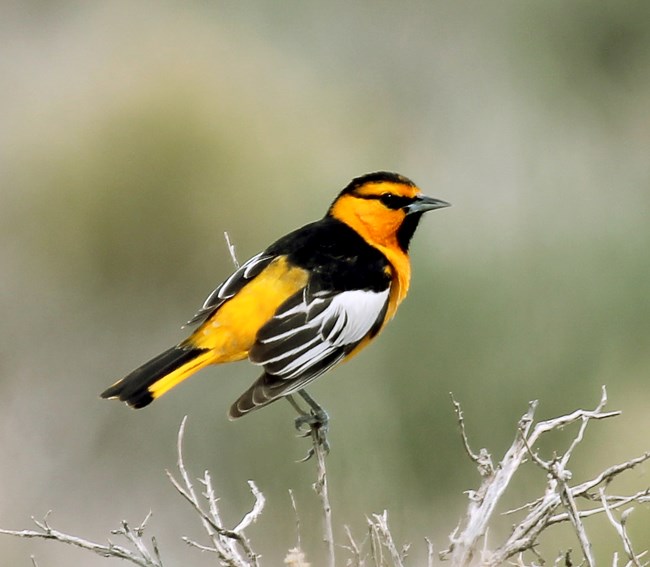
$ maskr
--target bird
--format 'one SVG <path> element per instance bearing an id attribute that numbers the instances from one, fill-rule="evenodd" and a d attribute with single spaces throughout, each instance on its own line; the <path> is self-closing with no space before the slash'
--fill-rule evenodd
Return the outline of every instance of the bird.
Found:
<path id="1" fill-rule="evenodd" d="M 374 339 L 393 316 L 408 292 L 411 274 L 409 245 L 423 213 L 450 206 L 446 201 L 424 195 L 413 181 L 397 173 L 379 171 L 354 178 L 335 198 L 324 217 L 287 234 L 241 265 L 210 294 L 188 324 L 196 327 L 187 338 L 142 365 L 104 391 L 100 397 L 120 400 L 135 408 L 143 408 L 204 367 L 247 359 L 263 369 L 261 375 L 230 407 L 229 418 L 236 419 L 286 396 L 299 413 L 295 426 L 300 429 L 306 425 L 326 431 L 329 415 L 305 390 L 310 383 L 338 364 L 354 356 Z M 299 394 L 309 407 L 309 411 L 302 410 L 292 397 Z"/>

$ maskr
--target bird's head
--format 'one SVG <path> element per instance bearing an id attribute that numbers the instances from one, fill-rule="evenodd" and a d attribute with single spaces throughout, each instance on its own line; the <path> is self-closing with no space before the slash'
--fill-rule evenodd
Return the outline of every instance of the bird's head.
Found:
<path id="1" fill-rule="evenodd" d="M 367 242 L 373 245 L 385 246 L 398 245 L 405 253 L 423 212 L 451 206 L 447 202 L 424 195 L 418 187 L 409 179 L 396 173 L 388 172 L 374 172 L 354 179 L 338 196 L 332 204 L 327 214 L 348 225 L 361 235 Z"/>

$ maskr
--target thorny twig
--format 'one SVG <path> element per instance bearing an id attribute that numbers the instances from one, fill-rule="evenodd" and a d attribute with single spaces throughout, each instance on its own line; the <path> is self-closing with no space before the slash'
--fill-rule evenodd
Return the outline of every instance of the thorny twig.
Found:
<path id="1" fill-rule="evenodd" d="M 42 520 L 31 519 L 41 531 L 27 530 L 20 531 L 0 529 L 0 534 L 10 535 L 19 537 L 55 540 L 64 543 L 93 552 L 103 557 L 113 557 L 123 559 L 141 567 L 163 567 L 155 542 L 153 544 L 153 554 L 147 547 L 142 539 L 145 525 L 151 514 L 150 512 L 141 525 L 134 530 L 123 520 L 120 528 L 112 531 L 111 534 L 123 536 L 134 545 L 134 550 L 113 544 L 110 540 L 107 544 L 98 543 L 62 532 L 51 527 L 48 521 L 50 513 L 49 511 Z M 32 564 L 37 565 L 35 560 L 32 556 Z"/>
<path id="2" fill-rule="evenodd" d="M 204 511 L 183 461 L 182 444 L 186 421 L 184 417 L 178 435 L 178 466 L 182 482 L 177 481 L 168 471 L 168 476 L 176 489 L 193 507 L 200 517 L 204 528 L 211 540 L 213 546 L 207 546 L 196 542 L 186 537 L 182 538 L 188 544 L 203 551 L 215 553 L 221 565 L 233 567 L 259 567 L 258 556 L 253 550 L 244 532 L 261 514 L 265 503 L 264 497 L 252 480 L 248 482 L 255 501 L 252 508 L 232 530 L 222 527 L 217 504 L 218 500 L 214 491 L 210 474 L 207 470 L 199 481 L 206 489 L 201 495 L 207 502 L 208 510 Z M 110 541 L 106 544 L 98 543 L 65 533 L 52 528 L 48 521 L 49 511 L 42 520 L 32 519 L 40 531 L 30 530 L 17 531 L 0 529 L 0 534 L 10 535 L 26 538 L 34 538 L 55 540 L 90 551 L 102 556 L 123 559 L 141 567 L 162 567 L 162 561 L 156 540 L 153 536 L 148 544 L 144 538 L 144 532 L 151 515 L 150 511 L 139 526 L 132 528 L 128 522 L 122 521 L 120 527 L 110 533 L 122 537 L 130 543 L 131 548 L 114 544 Z M 32 557 L 32 563 L 36 566 L 36 560 Z"/>
<path id="3" fill-rule="evenodd" d="M 625 553 L 630 561 L 630 564 L 636 567 L 642 567 L 641 558 L 648 552 L 646 551 L 638 554 L 634 552 L 631 541 L 626 529 L 627 518 L 635 508 L 629 508 L 622 513 L 620 521 L 616 520 L 612 511 L 608 503 L 608 499 L 605 494 L 604 488 L 601 487 L 599 491 L 603 508 L 610 523 L 614 528 L 623 544 Z"/>
<path id="4" fill-rule="evenodd" d="M 316 457 L 317 469 L 317 479 L 313 486 L 320 499 L 323 513 L 323 540 L 327 548 L 327 563 L 328 567 L 335 567 L 335 547 L 333 534 L 332 515 L 332 511 L 329 496 L 329 491 L 327 473 L 325 464 L 326 456 L 326 447 L 320 442 L 317 428 L 312 428 L 312 437 L 314 453 Z"/>
<path id="5" fill-rule="evenodd" d="M 502 460 L 492 473 L 486 475 L 481 462 L 469 449 L 458 403 L 454 400 L 455 410 L 461 424 L 461 433 L 466 450 L 476 464 L 483 479 L 479 490 L 471 493 L 467 516 L 450 536 L 451 542 L 450 548 L 440 554 L 442 559 L 450 559 L 454 566 L 470 565 L 475 557 L 480 557 L 481 564 L 491 566 L 503 565 L 509 558 L 519 555 L 516 565 L 524 565 L 522 557 L 525 550 L 536 554 L 535 546 L 541 533 L 551 525 L 570 520 L 587 565 L 595 565 L 590 542 L 581 519 L 635 502 L 650 501 L 650 488 L 630 496 L 614 496 L 601 494 L 600 507 L 581 511 L 577 504 L 578 497 L 594 502 L 593 490 L 612 479 L 622 472 L 650 459 L 650 453 L 623 463 L 610 467 L 590 480 L 570 487 L 571 472 L 567 467 L 574 450 L 583 439 L 588 423 L 592 420 L 598 420 L 617 416 L 621 412 L 603 412 L 607 399 L 606 391 L 603 387 L 600 401 L 594 410 L 579 410 L 557 418 L 540 422 L 533 426 L 533 417 L 537 402 L 531 402 L 529 409 L 520 422 L 518 436 Z M 507 540 L 493 551 L 489 551 L 484 537 L 496 504 L 516 470 L 527 456 L 537 465 L 547 472 L 548 483 L 544 495 L 536 500 L 508 512 L 510 514 L 527 510 L 527 514 L 513 529 Z M 580 422 L 579 430 L 564 453 L 548 461 L 541 458 L 532 448 L 543 434 L 576 422 Z M 626 544 L 621 531 L 617 530 L 629 556 L 631 547 Z M 484 549 L 479 549 L 479 541 L 484 538 Z M 539 564 L 542 558 L 536 558 L 535 562 Z M 565 509 L 561 512 L 556 512 L 560 507 Z"/>
<path id="6" fill-rule="evenodd" d="M 249 485 L 255 499 L 255 503 L 251 511 L 247 513 L 237 526 L 231 530 L 222 526 L 216 497 L 209 472 L 205 471 L 202 481 L 206 491 L 201 495 L 208 501 L 208 512 L 204 510 L 197 496 L 192 482 L 184 463 L 182 445 L 187 416 L 183 420 L 179 429 L 177 446 L 178 458 L 178 467 L 182 480 L 182 484 L 167 470 L 167 475 L 175 488 L 192 506 L 199 515 L 205 530 L 212 542 L 213 547 L 207 547 L 187 538 L 183 538 L 187 543 L 204 551 L 211 551 L 217 555 L 222 564 L 233 567 L 259 567 L 258 555 L 254 552 L 248 539 L 243 530 L 257 519 L 263 510 L 265 498 L 251 480 Z"/>
<path id="7" fill-rule="evenodd" d="M 372 519 L 368 518 L 369 527 L 374 536 L 373 538 L 381 548 L 384 548 L 389 552 L 393 567 L 404 567 L 404 560 L 408 552 L 409 546 L 405 545 L 400 553 L 395 544 L 390 530 L 388 524 L 388 512 L 385 510 L 381 515 L 377 514 L 373 514 Z M 383 562 L 379 564 L 384 565 Z"/>
<path id="8" fill-rule="evenodd" d="M 365 537 L 361 543 L 356 542 L 348 525 L 344 526 L 349 545 L 342 546 L 352 557 L 344 564 L 349 567 L 405 567 L 405 562 L 410 548 L 409 544 L 403 545 L 401 549 L 398 549 L 388 524 L 388 512 L 384 510 L 383 514 L 374 514 L 366 519 L 368 529 Z M 433 567 L 433 544 L 427 539 L 429 559 L 426 566 Z"/>
<path id="9" fill-rule="evenodd" d="M 296 500 L 293 494 L 293 490 L 289 489 L 289 498 L 291 501 L 291 507 L 294 515 L 296 519 L 296 547 L 293 549 L 302 549 L 302 535 L 300 531 L 300 514 L 298 514 L 298 505 L 296 504 Z"/>
<path id="10" fill-rule="evenodd" d="M 224 236 L 229 253 L 232 261 L 235 267 L 235 269 L 239 269 L 240 264 L 236 256 L 235 247 L 231 241 L 228 232 L 224 230 Z"/>
<path id="11" fill-rule="evenodd" d="M 506 453 L 499 466 L 489 474 L 480 473 L 483 478 L 482 484 L 476 492 L 470 493 L 470 500 L 464 528 L 459 525 L 450 537 L 451 544 L 448 549 L 440 553 L 441 560 L 450 559 L 454 566 L 460 566 L 469 565 L 477 550 L 479 542 L 485 534 L 490 520 L 497 504 L 500 500 L 525 455 L 524 439 L 527 437 L 533 422 L 534 413 L 538 402 L 531 402 L 528 410 L 520 420 L 518 426 L 518 430 L 520 434 Z"/>
<path id="12" fill-rule="evenodd" d="M 350 567 L 361 567 L 363 563 L 361 555 L 361 551 L 360 547 L 356 542 L 352 534 L 349 526 L 345 524 L 344 528 L 349 544 L 342 547 L 345 549 L 351 554 L 352 558 L 348 563 Z M 364 540 L 361 545 L 362 547 L 366 540 Z"/>
<path id="13" fill-rule="evenodd" d="M 479 472 L 482 477 L 491 476 L 494 472 L 494 467 L 492 461 L 491 456 L 486 449 L 482 448 L 478 455 L 471 450 L 466 432 L 464 418 L 461 406 L 455 399 L 452 392 L 450 395 L 458 423 L 464 448 L 470 459 L 476 463 Z"/>
<path id="14" fill-rule="evenodd" d="M 435 552 L 433 543 L 430 539 L 425 537 L 425 541 L 427 546 L 427 567 L 433 567 L 434 565 Z"/>
<path id="15" fill-rule="evenodd" d="M 476 561 L 487 567 L 505 564 L 509 559 L 521 567 L 526 567 L 525 554 L 533 553 L 532 566 L 545 562 L 535 547 L 542 533 L 551 526 L 563 522 L 571 522 L 587 565 L 593 565 L 588 536 L 582 520 L 598 514 L 605 514 L 621 542 L 626 558 L 625 567 L 642 567 L 646 552 L 635 552 L 626 526 L 632 503 L 650 503 L 650 487 L 627 496 L 605 493 L 611 481 L 625 471 L 650 460 L 650 452 L 607 468 L 587 481 L 571 486 L 571 471 L 567 468 L 573 452 L 582 440 L 589 422 L 616 416 L 621 412 L 603 412 L 607 399 L 605 389 L 595 410 L 578 410 L 569 414 L 534 424 L 533 418 L 537 403 L 533 401 L 519 423 L 517 438 L 497 465 L 493 467 L 490 455 L 484 448 L 477 454 L 471 451 L 460 406 L 452 397 L 465 450 L 478 468 L 482 479 L 478 490 L 471 492 L 467 515 L 452 534 L 450 548 L 440 554 L 443 559 L 452 559 L 454 567 L 469 565 Z M 262 513 L 265 498 L 252 481 L 248 483 L 256 503 L 232 530 L 223 527 L 210 474 L 206 471 L 200 481 L 204 491 L 198 495 L 183 460 L 182 445 L 186 418 L 179 429 L 177 450 L 180 482 L 168 473 L 174 486 L 198 513 L 212 545 L 205 545 L 183 537 L 189 545 L 206 552 L 215 554 L 219 564 L 232 567 L 259 567 L 258 558 L 244 532 Z M 142 567 L 163 567 L 155 537 L 144 540 L 144 532 L 151 513 L 134 529 L 126 522 L 111 533 L 127 540 L 129 547 L 111 543 L 97 543 L 58 531 L 50 526 L 47 513 L 43 520 L 33 520 L 39 530 L 0 530 L 0 533 L 19 537 L 56 540 L 107 557 L 119 558 Z M 496 507 L 516 470 L 527 458 L 547 473 L 547 483 L 544 495 L 505 513 L 523 513 L 524 517 L 513 528 L 506 541 L 496 547 L 488 545 L 486 533 Z M 342 546 L 352 557 L 345 563 L 351 567 L 404 567 L 408 546 L 399 550 L 389 529 L 387 513 L 369 517 L 367 537 L 357 545 L 349 528 L 345 527 L 349 545 Z M 334 565 L 331 506 L 329 500 L 324 450 L 320 444 L 314 443 L 318 476 L 314 487 L 319 495 L 323 511 L 324 539 L 327 543 L 329 567 Z M 566 450 L 547 461 L 533 449 L 543 434 L 579 422 L 579 429 Z M 309 566 L 300 547 L 300 527 L 298 519 L 298 547 L 289 551 L 284 563 L 294 567 Z M 568 565 L 574 562 L 568 550 L 557 555 L 553 565 Z M 432 567 L 434 560 L 433 544 L 427 539 L 427 567 Z M 580 509 L 578 502 L 589 502 L 590 508 Z M 613 565 L 618 567 L 620 555 L 615 553 Z M 36 559 L 32 556 L 32 567 L 37 567 Z M 623 510 L 618 520 L 615 510 Z M 294 511 L 296 506 L 291 494 Z"/>

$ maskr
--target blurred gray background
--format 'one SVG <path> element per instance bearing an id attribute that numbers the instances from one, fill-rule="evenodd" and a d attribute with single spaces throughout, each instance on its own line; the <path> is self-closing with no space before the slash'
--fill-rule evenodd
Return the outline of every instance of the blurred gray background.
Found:
<path id="1" fill-rule="evenodd" d="M 362 539 L 366 514 L 388 509 L 396 540 L 413 542 L 412 558 L 424 558 L 426 535 L 440 551 L 465 507 L 463 491 L 477 487 L 478 476 L 462 450 L 448 392 L 462 402 L 472 443 L 500 455 L 515 435 L 515 424 L 531 399 L 540 399 L 540 419 L 596 404 L 604 383 L 621 419 L 593 424 L 572 468 L 576 481 L 649 449 L 650 284 L 650 3 L 641 1 L 369 2 L 80 2 L 8 0 L 0 8 L 0 527 L 20 529 L 51 509 L 54 527 L 100 541 L 124 518 L 136 524 L 152 509 L 151 527 L 169 564 L 213 565 L 213 559 L 185 546 L 178 536 L 202 537 L 197 520 L 163 475 L 175 462 L 175 438 L 181 418 L 187 414 L 186 459 L 195 475 L 212 470 L 227 520 L 237 521 L 252 503 L 245 481 L 254 479 L 267 496 L 267 511 L 249 533 L 269 565 L 278 565 L 296 539 L 288 489 L 295 491 L 308 559 L 320 562 L 319 504 L 311 489 L 315 465 L 295 464 L 309 444 L 293 437 L 293 410 L 283 401 L 233 424 L 225 418 L 228 406 L 258 375 L 249 363 L 207 369 L 142 412 L 98 399 L 99 392 L 136 366 L 184 337 L 180 327 L 233 267 L 222 234 L 228 230 L 243 261 L 286 232 L 321 216 L 338 191 L 354 176 L 381 168 L 409 175 L 428 193 L 455 205 L 426 217 L 412 245 L 413 279 L 409 298 L 377 343 L 310 389 L 332 416 L 329 468 L 336 537 L 343 542 L 343 523 Z M 107 560 L 61 545 L 1 537 L 0 564 L 29 566 L 32 553 L 43 567 L 107 565 Z M 543 491 L 543 474 L 529 464 L 507 503 L 514 505 Z M 597 557 L 608 562 L 614 535 L 604 520 L 587 522 Z M 630 519 L 630 532 L 641 544 L 650 542 L 650 511 L 639 509 Z M 546 537 L 542 551 L 579 546 L 559 527 Z M 647 465 L 626 475 L 629 491 L 650 485 Z M 499 520 L 490 538 L 506 532 L 512 519 Z M 543 447 L 565 447 L 567 437 L 556 437 Z"/>

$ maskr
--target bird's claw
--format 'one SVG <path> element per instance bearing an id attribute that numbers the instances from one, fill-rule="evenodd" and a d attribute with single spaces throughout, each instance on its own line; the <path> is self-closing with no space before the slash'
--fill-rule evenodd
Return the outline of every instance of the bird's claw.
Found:
<path id="1" fill-rule="evenodd" d="M 329 419 L 325 411 L 319 412 L 312 411 L 308 414 L 302 414 L 295 419 L 295 427 L 298 432 L 298 437 L 305 438 L 311 436 L 315 445 L 309 449 L 306 456 L 296 462 L 305 462 L 311 459 L 316 454 L 316 447 L 321 447 L 325 454 L 329 454 L 330 450 L 330 446 L 327 437 Z"/>
<path id="2" fill-rule="evenodd" d="M 311 436 L 311 428 L 306 428 L 302 427 L 304 428 L 297 429 L 298 432 L 296 436 L 299 438 L 305 438 Z"/>
<path id="3" fill-rule="evenodd" d="M 297 462 L 305 462 L 312 458 L 318 450 L 322 450 L 325 455 L 329 454 L 330 446 L 327 438 L 327 434 L 329 427 L 329 417 L 326 411 L 312 398 L 303 389 L 297 393 L 306 401 L 309 406 L 309 410 L 305 411 L 297 404 L 292 395 L 288 395 L 287 399 L 294 408 L 299 414 L 294 423 L 298 437 L 304 438 L 311 437 L 313 444 L 305 457 Z"/>
<path id="4" fill-rule="evenodd" d="M 315 451 L 313 447 L 308 450 L 308 451 L 305 457 L 296 461 L 296 463 L 304 463 L 308 461 L 314 456 L 315 452 Z"/>
<path id="5" fill-rule="evenodd" d="M 316 453 L 316 446 L 320 447 L 323 451 L 325 455 L 328 455 L 330 451 L 330 446 L 328 441 L 324 434 L 322 436 L 320 432 L 316 433 L 318 438 L 314 442 L 314 446 L 310 447 L 307 453 L 303 458 L 295 462 L 299 463 L 303 463 L 309 461 Z"/>
<path id="6" fill-rule="evenodd" d="M 296 429 L 300 434 L 305 433 L 310 434 L 313 429 L 328 428 L 328 422 L 329 420 L 327 414 L 321 415 L 317 415 L 313 410 L 309 413 L 304 413 L 300 415 L 295 419 L 294 424 Z M 300 436 L 306 436 L 305 434 Z"/>

